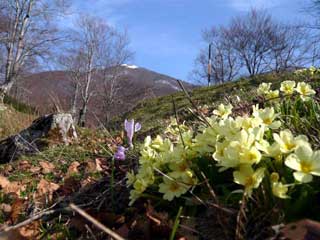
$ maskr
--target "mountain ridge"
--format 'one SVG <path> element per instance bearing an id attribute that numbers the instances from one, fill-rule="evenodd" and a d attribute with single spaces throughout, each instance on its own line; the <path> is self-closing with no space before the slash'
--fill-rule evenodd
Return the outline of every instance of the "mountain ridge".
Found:
<path id="1" fill-rule="evenodd" d="M 125 64 L 121 66 L 119 78 L 119 89 L 116 94 L 115 102 L 110 106 L 108 119 L 123 114 L 136 106 L 140 101 L 156 97 L 168 95 L 181 90 L 176 78 L 144 68 L 133 65 Z M 63 111 L 70 111 L 73 92 L 73 86 L 68 71 L 60 70 L 53 71 L 47 71 L 26 75 L 19 84 L 19 88 L 11 93 L 18 99 L 38 109 L 39 113 L 44 114 L 53 111 L 56 105 Z M 102 104 L 104 95 L 103 89 L 104 85 L 103 77 L 99 76 L 99 69 L 97 75 L 91 85 L 91 91 L 95 93 L 89 103 L 89 111 L 87 119 L 90 126 L 95 127 L 107 120 Z M 194 89 L 196 86 L 186 82 L 183 82 L 187 89 Z"/>

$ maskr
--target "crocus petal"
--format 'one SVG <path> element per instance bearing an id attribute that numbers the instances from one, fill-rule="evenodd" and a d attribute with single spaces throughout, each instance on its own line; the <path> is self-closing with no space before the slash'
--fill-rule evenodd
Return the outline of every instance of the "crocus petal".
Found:
<path id="1" fill-rule="evenodd" d="M 125 152 L 127 149 L 122 146 L 118 146 L 117 151 L 114 155 L 114 158 L 117 160 L 125 160 L 126 156 L 125 157 Z"/>
<path id="2" fill-rule="evenodd" d="M 127 133 L 128 141 L 131 148 L 132 146 L 132 141 L 134 133 L 134 119 L 130 119 L 132 120 L 127 121 L 129 120 L 125 120 L 125 129 Z"/>
<path id="3" fill-rule="evenodd" d="M 135 132 L 139 132 L 137 131 L 141 130 L 141 124 L 139 122 L 135 124 Z"/>

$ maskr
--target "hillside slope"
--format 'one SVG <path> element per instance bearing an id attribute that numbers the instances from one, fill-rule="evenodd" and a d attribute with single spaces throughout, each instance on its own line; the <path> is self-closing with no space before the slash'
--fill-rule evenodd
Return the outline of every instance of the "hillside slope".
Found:
<path id="1" fill-rule="evenodd" d="M 132 206 L 128 207 L 130 190 L 125 183 L 127 174 L 136 171 L 142 157 L 139 152 L 144 136 L 158 134 L 169 125 L 166 122 L 169 118 L 176 115 L 182 120 L 188 121 L 188 127 L 193 128 L 198 124 L 194 115 L 187 110 L 193 106 L 183 92 L 179 92 L 169 96 L 160 97 L 142 102 L 130 112 L 113 120 L 113 127 L 118 130 L 112 136 L 108 131 L 78 128 L 79 140 L 69 145 L 54 145 L 39 154 L 22 157 L 20 160 L 0 166 L 0 185 L 5 185 L 0 190 L 0 207 L 5 210 L 0 211 L 0 222 L 11 226 L 33 217 L 34 212 L 51 211 L 44 218 L 40 217 L 26 226 L 8 232 L 33 239 L 44 239 L 50 236 L 57 236 L 57 239 L 78 239 L 89 233 L 85 225 L 96 230 L 90 234 L 96 239 L 107 239 L 105 235 L 69 209 L 69 203 L 75 204 L 106 226 L 128 239 L 149 239 L 144 234 L 158 237 L 159 229 L 165 233 L 160 239 L 169 239 L 168 235 L 173 231 L 171 223 L 177 215 L 177 209 L 183 209 L 185 216 L 196 219 L 195 222 L 182 222 L 185 226 L 196 229 L 199 237 L 189 239 L 233 239 L 235 238 L 199 238 L 212 234 L 219 234 L 220 228 L 215 221 L 217 217 L 216 208 L 205 207 L 194 199 L 195 193 L 169 202 L 159 198 L 160 194 L 156 191 L 157 187 L 150 188 L 146 195 Z M 248 215 L 252 221 L 247 221 L 246 228 L 248 236 L 267 232 L 261 230 L 269 230 L 271 222 L 265 221 L 272 213 L 272 224 L 284 224 L 282 212 L 287 212 L 286 221 L 310 217 L 307 213 L 317 213 L 316 203 L 319 198 L 318 188 L 320 179 L 314 183 L 317 194 L 306 197 L 304 189 L 296 191 L 292 197 L 279 204 L 273 204 L 274 198 L 262 198 L 266 202 L 245 201 Z M 215 86 L 196 89 L 190 92 L 192 103 L 197 106 L 207 105 L 207 114 L 222 101 L 237 99 L 232 103 L 235 108 L 240 107 L 244 104 L 255 104 L 256 94 L 256 86 L 262 82 L 272 82 L 275 88 L 284 80 L 296 80 L 296 76 L 290 73 L 279 75 L 268 74 Z M 228 217 L 237 217 L 233 213 L 238 211 L 242 193 L 239 185 L 233 184 L 230 170 L 220 174 L 212 163 L 212 153 L 194 158 L 184 158 L 192 161 L 207 178 L 198 181 L 212 184 L 207 188 L 214 189 L 219 195 L 219 207 L 223 206 Z M 319 149 L 319 132 L 318 128 L 319 120 L 320 106 L 318 102 L 313 112 L 294 104 L 291 110 L 300 109 L 299 113 L 293 112 L 283 115 L 287 117 L 296 114 L 291 121 L 287 121 L 288 126 L 292 123 L 293 131 L 312 137 L 310 142 Z M 114 153 L 119 145 L 127 146 L 126 138 L 123 134 L 123 122 L 124 118 L 133 118 L 142 123 L 142 130 L 135 134 L 134 149 L 128 150 L 124 160 L 114 159 Z M 205 184 L 198 184 L 196 193 L 208 202 L 213 202 Z M 314 99 L 319 97 L 320 75 L 310 80 L 312 85 L 318 92 Z M 232 235 L 236 230 L 232 220 L 227 227 Z M 174 161 L 181 148 L 174 147 L 176 151 L 171 152 Z M 164 220 L 164 227 L 160 226 L 153 216 Z M 180 227 L 177 234 L 187 234 L 193 236 L 194 232 L 188 234 Z M 4 123 L 17 115 L 13 115 L 6 119 L 0 116 Z M 297 213 L 288 211 L 288 209 L 298 209 Z M 185 165 L 181 165 L 183 172 L 190 172 L 185 170 Z M 151 224 L 151 228 L 145 228 L 146 223 Z M 207 141 L 211 141 L 210 135 L 206 137 Z M 200 107 L 201 111 L 206 111 L 205 107 Z M 5 235 L 0 230 L 0 238 Z M 276 205 L 281 207 L 273 211 Z M 11 236 L 7 239 L 18 239 Z M 256 239 L 267 239 L 265 236 Z M 292 181 L 291 172 L 288 176 Z M 190 157 L 195 155 L 180 155 Z M 315 220 L 320 220 L 317 214 Z M 303 195 L 303 202 L 299 197 Z M 261 193 L 266 194 L 264 189 Z M 259 233 L 254 230 L 259 229 Z M 278 214 L 281 218 L 277 219 Z"/>
<path id="2" fill-rule="evenodd" d="M 37 117 L 37 115 L 32 108 L 24 104 L 20 103 L 15 100 L 11 98 L 6 97 L 4 101 L 5 101 L 5 108 L 4 110 L 0 110 L 0 140 L 8 136 L 15 134 L 25 128 L 29 126 L 33 120 Z"/>
<path id="3" fill-rule="evenodd" d="M 119 71 L 119 85 L 115 100 L 116 100 L 110 108 L 109 113 L 111 117 L 124 113 L 132 109 L 139 101 L 151 98 L 170 94 L 180 90 L 176 79 L 147 69 L 131 65 L 124 64 Z M 21 86 L 17 95 L 20 100 L 37 108 L 42 113 L 49 113 L 54 107 L 54 103 L 58 105 L 65 111 L 69 110 L 74 92 L 74 86 L 67 71 L 51 71 L 32 74 L 24 78 L 21 82 Z M 89 125 L 94 126 L 98 126 L 97 117 L 103 122 L 106 118 L 103 103 L 105 94 L 104 79 L 98 70 L 91 85 L 91 91 L 94 93 L 89 103 L 89 108 L 88 117 Z M 186 87 L 189 89 L 195 86 L 185 83 Z M 81 101 L 79 99 L 79 106 Z"/>
<path id="4" fill-rule="evenodd" d="M 111 129 L 122 129 L 124 119 L 129 119 L 133 118 L 142 123 L 143 127 L 142 132 L 144 136 L 150 132 L 155 134 L 160 132 L 165 127 L 164 120 L 167 120 L 171 117 L 175 116 L 173 102 L 174 101 L 177 114 L 184 119 L 188 119 L 193 117 L 188 108 L 194 108 L 186 96 L 184 92 L 179 92 L 171 95 L 156 98 L 141 102 L 131 111 L 126 113 L 121 116 L 114 119 L 111 125 Z M 234 82 L 230 82 L 214 86 L 197 88 L 189 92 L 189 93 L 194 104 L 198 106 L 208 105 L 210 110 L 231 96 L 239 96 L 242 102 L 250 101 L 257 96 L 255 90 L 260 83 L 265 82 L 272 82 L 275 87 L 279 86 L 281 81 L 288 80 L 293 80 L 297 77 L 292 73 L 272 74 L 264 74 L 250 78 L 242 78 Z M 319 85 L 319 80 L 316 78 L 315 82 Z"/>

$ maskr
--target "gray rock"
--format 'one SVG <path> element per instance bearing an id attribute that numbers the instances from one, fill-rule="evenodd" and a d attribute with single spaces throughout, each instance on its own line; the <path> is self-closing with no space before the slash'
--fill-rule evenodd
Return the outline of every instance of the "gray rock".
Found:
<path id="1" fill-rule="evenodd" d="M 17 134 L 0 141 L 0 164 L 10 162 L 14 160 L 23 155 L 33 154 L 39 152 L 44 148 L 48 146 L 48 142 L 68 144 L 77 139 L 77 135 L 74 124 L 71 114 L 63 113 L 59 113 L 57 114 L 52 114 L 43 116 L 37 119 L 27 128 L 23 130 Z"/>

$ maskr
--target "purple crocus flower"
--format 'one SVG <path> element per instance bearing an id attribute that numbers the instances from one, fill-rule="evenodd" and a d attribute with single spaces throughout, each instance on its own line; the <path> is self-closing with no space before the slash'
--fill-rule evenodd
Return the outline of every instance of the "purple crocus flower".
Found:
<path id="1" fill-rule="evenodd" d="M 117 152 L 114 154 L 114 158 L 117 160 L 125 160 L 126 156 L 125 157 L 125 152 L 127 149 L 122 146 L 118 146 L 117 148 Z"/>
<path id="2" fill-rule="evenodd" d="M 133 148 L 133 145 L 132 140 L 135 132 L 138 132 L 141 128 L 141 124 L 137 122 L 136 124 L 134 120 L 135 119 L 128 120 L 126 119 L 124 123 L 125 130 L 127 133 L 128 141 L 130 148 Z"/>

